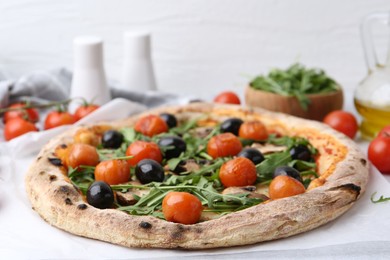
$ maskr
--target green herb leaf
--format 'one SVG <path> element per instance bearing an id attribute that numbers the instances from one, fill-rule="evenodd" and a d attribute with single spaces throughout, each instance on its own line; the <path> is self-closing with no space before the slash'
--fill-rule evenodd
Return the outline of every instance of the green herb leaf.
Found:
<path id="1" fill-rule="evenodd" d="M 371 200 L 372 203 L 381 203 L 386 201 L 390 201 L 390 197 L 385 197 L 382 195 L 378 198 L 380 199 L 375 200 L 374 197 L 375 196 L 377 192 L 374 192 L 371 196 L 370 200 Z"/>

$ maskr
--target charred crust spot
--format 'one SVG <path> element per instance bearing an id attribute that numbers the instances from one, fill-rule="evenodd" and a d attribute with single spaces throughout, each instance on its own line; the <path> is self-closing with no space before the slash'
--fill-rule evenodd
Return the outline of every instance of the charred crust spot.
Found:
<path id="1" fill-rule="evenodd" d="M 148 229 L 152 228 L 152 224 L 148 222 L 144 221 L 142 221 L 139 225 L 140 227 L 144 229 Z"/>
<path id="2" fill-rule="evenodd" d="M 171 234 L 172 239 L 177 240 L 182 238 L 183 234 L 186 230 L 186 228 L 182 225 L 178 225 L 177 228 L 177 230 Z"/>
<path id="3" fill-rule="evenodd" d="M 366 166 L 367 162 L 366 159 L 362 159 L 364 158 L 360 159 L 361 164 L 364 166 Z"/>
<path id="4" fill-rule="evenodd" d="M 68 147 L 67 146 L 66 144 L 62 144 L 61 143 L 60 148 L 64 149 Z"/>
<path id="5" fill-rule="evenodd" d="M 348 184 L 341 185 L 333 188 L 330 190 L 338 190 L 338 189 L 354 192 L 356 195 L 356 200 L 359 195 L 360 195 L 361 187 L 356 185 L 352 183 L 348 183 Z"/>
<path id="6" fill-rule="evenodd" d="M 66 197 L 65 202 L 67 205 L 72 205 L 73 204 L 71 200 L 72 199 L 67 198 Z"/>
<path id="7" fill-rule="evenodd" d="M 87 205 L 85 204 L 80 204 L 76 207 L 80 210 L 85 210 L 87 207 Z"/>
<path id="8" fill-rule="evenodd" d="M 49 179 L 50 181 L 54 181 L 58 178 L 54 175 L 50 175 Z"/>
<path id="9" fill-rule="evenodd" d="M 70 190 L 69 187 L 65 186 L 60 186 L 59 191 L 63 193 L 69 193 Z"/>
<path id="10" fill-rule="evenodd" d="M 37 159 L 38 162 L 42 157 L 43 156 L 39 156 Z"/>
<path id="11" fill-rule="evenodd" d="M 351 170 L 355 170 L 354 166 L 349 166 L 350 171 Z"/>
<path id="12" fill-rule="evenodd" d="M 40 171 L 39 174 L 42 175 L 46 173 L 44 171 Z"/>
<path id="13" fill-rule="evenodd" d="M 58 158 L 48 158 L 49 162 L 55 166 L 61 166 L 63 165 L 61 160 Z"/>
<path id="14" fill-rule="evenodd" d="M 204 231 L 200 228 L 196 228 L 195 231 L 195 232 L 199 234 L 203 232 Z"/>

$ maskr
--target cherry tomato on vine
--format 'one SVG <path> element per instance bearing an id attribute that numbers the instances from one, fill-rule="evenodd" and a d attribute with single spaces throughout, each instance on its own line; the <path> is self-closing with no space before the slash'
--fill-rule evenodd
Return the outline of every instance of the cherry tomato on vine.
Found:
<path id="1" fill-rule="evenodd" d="M 75 123 L 76 121 L 73 115 L 68 112 L 55 111 L 51 111 L 46 117 L 44 124 L 44 128 L 45 130 L 64 125 L 67 125 Z"/>
<path id="2" fill-rule="evenodd" d="M 127 162 L 126 160 L 112 159 L 114 160 L 109 160 L 100 162 L 96 167 L 94 173 L 96 182 L 97 181 L 103 181 L 111 185 L 114 185 L 124 183 L 129 181 L 130 177 L 130 166 Z"/>
<path id="3" fill-rule="evenodd" d="M 74 114 L 75 120 L 77 121 L 91 113 L 99 108 L 100 106 L 93 104 L 85 104 L 87 105 L 83 105 L 77 108 Z"/>
<path id="4" fill-rule="evenodd" d="M 230 133 L 223 133 L 212 137 L 208 142 L 207 147 L 207 152 L 210 156 L 214 158 L 214 159 L 220 157 L 233 156 L 237 155 L 242 149 L 242 145 L 240 141 L 234 134 Z"/>
<path id="5" fill-rule="evenodd" d="M 172 222 L 184 224 L 194 224 L 198 222 L 200 218 L 202 211 L 202 205 L 200 200 L 195 196 L 189 193 L 185 192 L 178 192 L 170 191 L 164 198 L 162 204 L 162 209 L 165 219 Z"/>
<path id="6" fill-rule="evenodd" d="M 278 199 L 286 197 L 288 197 L 300 194 L 305 192 L 305 188 L 303 184 L 299 181 L 289 176 L 283 175 L 277 175 L 271 182 L 269 188 L 269 197 L 272 199 Z"/>
<path id="7" fill-rule="evenodd" d="M 369 145 L 368 150 L 368 157 L 369 159 L 378 170 L 382 173 L 386 174 L 390 174 L 390 136 L 379 136 L 373 140 Z"/>
<path id="8" fill-rule="evenodd" d="M 324 123 L 330 126 L 336 130 L 346 135 L 352 139 L 354 138 L 358 130 L 358 123 L 354 115 L 348 112 L 339 110 L 338 110 L 328 113 L 323 120 Z"/>
<path id="9" fill-rule="evenodd" d="M 248 139 L 258 141 L 264 140 L 268 138 L 268 134 L 267 130 L 265 126 L 262 122 L 258 121 L 247 121 L 249 122 L 245 122 L 240 126 L 239 131 L 239 137 L 246 139 Z"/>
<path id="10" fill-rule="evenodd" d="M 90 166 L 96 166 L 99 162 L 99 156 L 95 147 L 88 144 L 78 143 L 70 146 L 68 151 L 60 152 L 62 150 L 56 150 L 56 153 L 59 153 L 59 157 L 63 157 L 62 154 L 65 155 L 66 166 L 71 166 L 69 167 L 75 168 L 81 165 Z"/>
<path id="11" fill-rule="evenodd" d="M 132 166 L 135 166 L 138 162 L 144 159 L 152 159 L 160 163 L 162 162 L 162 155 L 160 149 L 156 143 L 143 141 L 135 141 L 129 145 L 126 151 L 126 156 L 134 156 L 126 161 Z"/>
<path id="12" fill-rule="evenodd" d="M 166 122 L 160 117 L 156 115 L 148 115 L 141 118 L 139 118 L 134 127 L 134 129 L 138 132 L 142 133 L 144 135 L 151 137 L 157 134 L 163 133 L 168 131 L 168 126 Z"/>
<path id="13" fill-rule="evenodd" d="M 27 108 L 29 109 L 17 110 L 13 110 L 5 112 L 4 115 L 3 119 L 4 123 L 7 123 L 10 119 L 15 118 L 21 118 L 31 122 L 35 123 L 39 121 L 39 114 L 37 110 L 33 108 Z M 9 108 L 18 108 L 26 106 L 26 104 L 22 103 L 15 103 L 8 107 Z"/>
<path id="14" fill-rule="evenodd" d="M 239 97 L 233 92 L 229 91 L 226 91 L 219 94 L 214 98 L 214 102 L 216 103 L 233 104 L 241 104 Z"/>
<path id="15" fill-rule="evenodd" d="M 237 187 L 246 186 L 254 184 L 257 178 L 256 168 L 253 162 L 246 158 L 242 157 L 237 157 L 223 164 L 220 169 L 219 177 L 224 187 L 231 187 L 235 186 Z"/>
<path id="16" fill-rule="evenodd" d="M 9 119 L 5 125 L 4 130 L 4 136 L 6 141 L 8 141 L 19 136 L 32 131 L 38 131 L 38 130 L 34 124 L 21 118 L 16 117 L 16 118 Z"/>

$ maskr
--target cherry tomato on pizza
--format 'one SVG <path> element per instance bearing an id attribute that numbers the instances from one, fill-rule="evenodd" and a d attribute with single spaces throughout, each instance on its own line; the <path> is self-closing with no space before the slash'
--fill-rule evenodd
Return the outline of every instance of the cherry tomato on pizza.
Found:
<path id="1" fill-rule="evenodd" d="M 214 102 L 216 103 L 233 104 L 241 104 L 239 97 L 233 92 L 231 91 L 226 91 L 219 94 L 214 98 Z"/>
<path id="2" fill-rule="evenodd" d="M 267 130 L 265 126 L 262 122 L 258 121 L 247 121 L 249 122 L 245 122 L 240 126 L 239 131 L 239 137 L 256 141 L 260 141 L 264 140 L 268 138 L 268 134 Z"/>
<path id="3" fill-rule="evenodd" d="M 99 108 L 100 106 L 93 104 L 86 104 L 77 108 L 74 114 L 75 120 L 77 121 L 91 113 Z"/>
<path id="4" fill-rule="evenodd" d="M 369 145 L 368 150 L 368 158 L 378 170 L 382 173 L 386 174 L 390 174 L 390 136 L 382 135 L 380 135 L 372 141 Z"/>
<path id="5" fill-rule="evenodd" d="M 292 196 L 300 194 L 305 192 L 305 188 L 303 184 L 299 181 L 292 177 L 285 175 L 277 175 L 271 182 L 269 186 L 269 197 L 272 199 L 278 199 Z"/>
<path id="6" fill-rule="evenodd" d="M 189 193 L 185 192 L 180 192 L 170 191 L 164 198 L 162 204 L 162 209 L 165 219 L 172 222 L 184 224 L 194 224 L 198 222 L 201 216 L 202 212 L 202 205 L 200 200 L 195 196 Z"/>
<path id="7" fill-rule="evenodd" d="M 220 157 L 233 156 L 237 155 L 242 149 L 242 145 L 240 141 L 234 134 L 230 133 L 223 133 L 212 137 L 208 142 L 207 147 L 207 152 L 210 156 L 214 158 L 214 159 Z"/>
<path id="8" fill-rule="evenodd" d="M 39 114 L 37 110 L 33 108 L 27 108 L 29 109 L 14 110 L 8 111 L 4 113 L 3 121 L 6 123 L 11 119 L 14 118 L 22 118 L 28 121 L 35 123 L 39 121 Z M 9 108 L 11 109 L 24 107 L 27 105 L 23 103 L 15 103 L 8 107 Z"/>
<path id="9" fill-rule="evenodd" d="M 144 159 L 152 159 L 160 163 L 162 162 L 162 155 L 159 147 L 156 143 L 143 141 L 135 141 L 129 145 L 126 151 L 126 156 L 134 156 L 126 161 L 132 166 L 135 166 L 138 162 Z"/>
<path id="10" fill-rule="evenodd" d="M 167 123 L 160 117 L 156 115 L 148 115 L 141 118 L 139 118 L 134 127 L 134 129 L 138 132 L 142 133 L 144 135 L 151 137 L 158 134 L 165 132 L 167 132 L 169 128 L 168 127 Z"/>
<path id="11" fill-rule="evenodd" d="M 327 114 L 323 120 L 324 123 L 330 126 L 336 130 L 344 134 L 352 139 L 354 138 L 358 130 L 358 123 L 354 115 L 351 113 L 345 111 L 337 110 L 338 111 L 329 112 L 331 113 Z"/>
<path id="12" fill-rule="evenodd" d="M 21 118 L 15 117 L 17 118 L 12 118 L 7 120 L 7 122 L 4 127 L 4 137 L 6 141 L 10 140 L 26 133 L 34 131 L 38 131 L 38 130 L 34 124 Z"/>
<path id="13" fill-rule="evenodd" d="M 73 115 L 68 112 L 56 111 L 51 111 L 46 117 L 44 124 L 44 128 L 45 130 L 64 125 L 67 125 L 75 123 L 76 121 Z"/>
<path id="14" fill-rule="evenodd" d="M 112 159 L 114 160 L 109 160 L 100 162 L 96 167 L 94 173 L 96 182 L 97 181 L 103 181 L 109 184 L 110 185 L 114 185 L 124 183 L 129 181 L 130 177 L 130 166 L 127 162 L 126 160 Z"/>
<path id="15" fill-rule="evenodd" d="M 82 165 L 89 166 L 96 166 L 99 162 L 99 156 L 96 148 L 95 147 L 88 144 L 78 143 L 75 144 L 73 144 L 68 148 L 66 148 L 70 150 L 61 152 L 61 150 L 56 150 L 60 158 L 64 158 L 65 159 L 61 160 L 66 162 L 66 166 L 71 166 L 69 167 L 75 168 Z"/>
<path id="16" fill-rule="evenodd" d="M 246 158 L 242 157 L 237 157 L 223 164 L 220 169 L 219 173 L 219 177 L 224 187 L 231 187 L 235 186 L 238 187 L 252 185 L 256 182 L 257 176 L 256 172 L 256 168 L 253 162 Z"/>

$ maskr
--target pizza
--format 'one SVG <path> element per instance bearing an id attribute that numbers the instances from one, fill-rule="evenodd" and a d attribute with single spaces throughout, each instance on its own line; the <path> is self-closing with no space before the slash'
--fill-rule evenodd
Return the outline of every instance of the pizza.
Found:
<path id="1" fill-rule="evenodd" d="M 158 108 L 120 121 L 75 127 L 53 139 L 42 149 L 26 175 L 26 189 L 33 208 L 49 224 L 76 235 L 130 247 L 202 249 L 247 245 L 287 237 L 314 229 L 340 216 L 354 204 L 365 190 L 368 179 L 368 162 L 355 143 L 349 138 L 321 123 L 259 109 L 230 105 L 195 103 L 187 105 Z"/>

